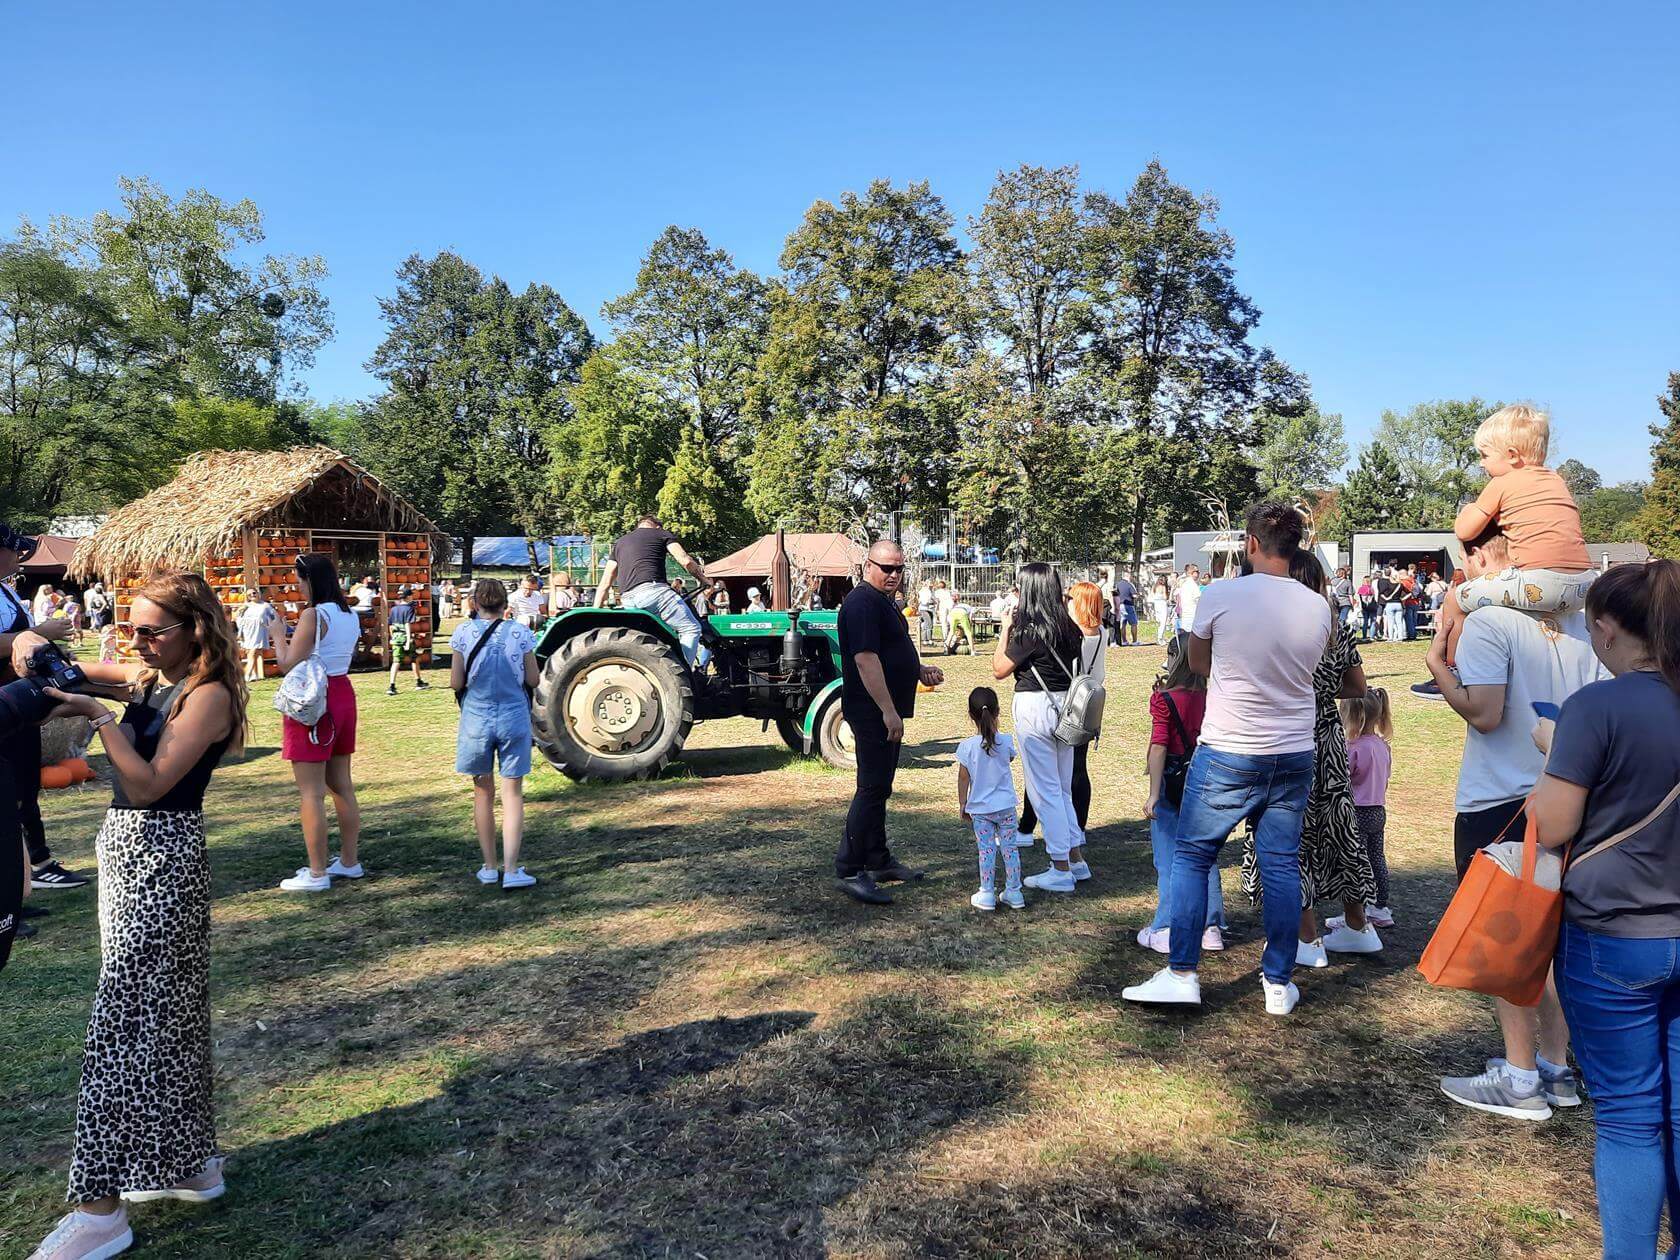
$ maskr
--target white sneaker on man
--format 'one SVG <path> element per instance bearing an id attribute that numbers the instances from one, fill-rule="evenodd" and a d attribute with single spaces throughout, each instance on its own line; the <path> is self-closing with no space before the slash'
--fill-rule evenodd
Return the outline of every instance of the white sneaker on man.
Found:
<path id="1" fill-rule="evenodd" d="M 1205 951 L 1224 951 L 1225 945 L 1221 929 L 1215 925 L 1208 925 L 1204 931 L 1201 943 L 1201 949 Z"/>
<path id="2" fill-rule="evenodd" d="M 1075 892 L 1076 878 L 1071 870 L 1065 871 L 1052 867 L 1038 874 L 1026 877 L 1023 881 L 1023 886 L 1044 891 L 1063 893 Z"/>
<path id="3" fill-rule="evenodd" d="M 1164 955 L 1170 952 L 1170 928 L 1154 929 L 1146 925 L 1138 931 L 1136 939 L 1139 945 Z"/>
<path id="4" fill-rule="evenodd" d="M 1381 952 L 1383 944 L 1374 926 L 1369 921 L 1362 930 L 1354 930 L 1344 923 L 1328 933 L 1322 940 L 1323 948 L 1329 952 L 1356 954 L 1373 954 Z"/>
<path id="5" fill-rule="evenodd" d="M 1121 995 L 1124 1000 L 1141 1003 L 1200 1005 L 1201 1001 L 1199 979 L 1197 973 L 1181 976 L 1170 968 L 1163 968 L 1142 984 L 1124 988 Z"/>
<path id="6" fill-rule="evenodd" d="M 1298 942 L 1296 965 L 1314 968 L 1325 968 L 1330 965 L 1322 938 L 1309 942 Z"/>
<path id="7" fill-rule="evenodd" d="M 295 875 L 282 880 L 279 885 L 280 890 L 292 892 L 321 892 L 329 890 L 333 884 L 330 875 L 313 876 L 308 867 L 298 869 Z"/>
<path id="8" fill-rule="evenodd" d="M 335 877 L 353 879 L 361 879 L 365 873 L 363 865 L 359 862 L 353 866 L 345 866 L 338 855 L 334 855 L 331 862 L 326 869 L 326 874 L 330 877 Z"/>
<path id="9" fill-rule="evenodd" d="M 501 881 L 501 886 L 505 890 L 533 887 L 537 882 L 536 877 L 532 876 L 522 866 L 503 875 Z"/>
<path id="10" fill-rule="evenodd" d="M 1070 870 L 1077 883 L 1091 879 L 1091 870 L 1088 862 L 1080 862 L 1070 863 Z"/>
<path id="11" fill-rule="evenodd" d="M 28 1260 L 106 1260 L 128 1249 L 133 1244 L 133 1235 L 127 1220 L 126 1210 L 119 1206 L 116 1211 L 105 1215 L 98 1215 L 77 1209 L 65 1215 L 31 1255 Z"/>
<path id="12" fill-rule="evenodd" d="M 476 880 L 483 885 L 496 885 L 499 881 L 500 875 L 495 867 L 488 865 L 482 865 L 476 873 Z"/>
<path id="13" fill-rule="evenodd" d="M 1262 977 L 1261 981 L 1265 998 L 1266 1012 L 1271 1015 L 1286 1016 L 1292 1013 L 1299 1001 L 1300 995 L 1297 986 L 1292 982 L 1277 984 Z"/>

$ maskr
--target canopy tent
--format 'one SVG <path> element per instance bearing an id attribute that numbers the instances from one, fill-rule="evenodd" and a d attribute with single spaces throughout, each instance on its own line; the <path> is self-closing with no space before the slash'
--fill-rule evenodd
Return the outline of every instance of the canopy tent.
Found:
<path id="1" fill-rule="evenodd" d="M 868 551 L 846 535 L 838 533 L 785 533 L 784 538 L 796 591 L 801 573 L 809 575 L 827 607 L 833 607 L 860 575 Z M 768 534 L 748 546 L 717 560 L 706 562 L 707 577 L 725 581 L 730 589 L 732 608 L 743 608 L 747 585 L 762 585 L 766 605 L 770 602 L 769 580 L 776 544 L 776 534 Z"/>
<path id="2" fill-rule="evenodd" d="M 39 535 L 37 539 L 37 550 L 21 567 L 25 574 L 47 578 L 62 577 L 72 561 L 79 539 L 52 535 Z"/>

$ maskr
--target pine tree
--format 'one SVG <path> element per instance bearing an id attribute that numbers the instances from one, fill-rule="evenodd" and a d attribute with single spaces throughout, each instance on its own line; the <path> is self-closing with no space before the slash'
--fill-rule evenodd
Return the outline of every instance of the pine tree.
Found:
<path id="1" fill-rule="evenodd" d="M 1350 535 L 1355 531 L 1413 527 L 1409 505 L 1410 493 L 1403 479 L 1400 465 L 1386 446 L 1378 442 L 1371 442 L 1361 450 L 1358 465 L 1350 475 L 1338 501 L 1341 526 Z"/>
<path id="2" fill-rule="evenodd" d="M 1645 502 L 1637 520 L 1640 535 L 1656 555 L 1680 559 L 1680 371 L 1669 374 L 1667 395 L 1658 396 L 1658 405 L 1664 420 L 1649 427 L 1655 440 L 1652 448 L 1653 473 L 1651 482 L 1645 493 Z"/>

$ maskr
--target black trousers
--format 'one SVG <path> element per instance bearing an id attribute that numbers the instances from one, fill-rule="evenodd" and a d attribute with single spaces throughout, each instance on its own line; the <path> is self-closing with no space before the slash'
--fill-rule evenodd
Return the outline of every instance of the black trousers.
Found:
<path id="1" fill-rule="evenodd" d="M 902 741 L 888 742 L 883 726 L 861 730 L 853 726 L 857 764 L 855 792 L 848 813 L 835 864 L 836 874 L 841 878 L 848 878 L 861 872 L 879 870 L 892 864 L 893 860 L 886 838 L 886 805 L 891 793 L 902 749 Z"/>
<path id="2" fill-rule="evenodd" d="M 1477 851 L 1501 839 L 1522 840 L 1525 835 L 1523 817 L 1526 798 L 1520 798 L 1478 811 L 1458 813 L 1455 817 L 1454 836 L 1455 863 L 1457 879 L 1462 881 Z"/>
<path id="3" fill-rule="evenodd" d="M 1086 828 L 1092 794 L 1092 787 L 1089 775 L 1087 757 L 1089 745 L 1075 746 L 1071 790 L 1072 802 L 1075 808 L 1076 820 L 1082 831 Z M 1022 835 L 1035 833 L 1037 828 L 1037 818 L 1030 791 L 1026 791 L 1023 811 L 1020 817 L 1018 829 Z"/>
<path id="4" fill-rule="evenodd" d="M 32 865 L 39 866 L 50 860 L 39 803 L 41 744 L 39 727 L 31 725 L 0 740 L 0 788 L 15 802 L 17 822 Z"/>
<path id="5" fill-rule="evenodd" d="M 21 840 L 17 823 L 16 805 L 8 791 L 0 794 L 0 970 L 4 967 L 9 956 L 17 927 L 21 919 L 22 887 Z M 0 770 L 6 769 L 4 763 L 0 763 Z"/>

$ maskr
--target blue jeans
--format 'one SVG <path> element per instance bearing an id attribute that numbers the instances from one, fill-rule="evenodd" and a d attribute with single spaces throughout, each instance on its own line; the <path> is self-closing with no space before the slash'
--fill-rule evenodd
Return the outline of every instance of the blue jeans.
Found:
<path id="1" fill-rule="evenodd" d="M 1413 604 L 1403 605 L 1403 621 L 1405 632 L 1405 640 L 1410 641 L 1415 640 L 1417 636 L 1418 618 L 1419 608 Z"/>
<path id="2" fill-rule="evenodd" d="M 1405 625 L 1402 605 L 1396 602 L 1384 605 L 1384 638 L 1389 641 L 1400 641 L 1404 639 Z"/>
<path id="3" fill-rule="evenodd" d="M 665 583 L 649 582 L 641 584 L 622 595 L 623 606 L 653 612 L 676 634 L 685 660 L 691 668 L 702 668 L 709 658 L 709 652 L 701 646 L 702 629 L 700 621 L 686 601 Z"/>
<path id="4" fill-rule="evenodd" d="M 1163 796 L 1156 804 L 1155 816 L 1150 824 L 1154 864 L 1157 872 L 1158 892 L 1157 910 L 1150 926 L 1152 931 L 1168 928 L 1170 924 L 1171 900 L 1171 881 L 1179 822 L 1179 808 Z M 1226 925 L 1221 884 L 1217 866 L 1212 866 L 1207 875 L 1208 904 L 1205 926 L 1218 926 L 1223 930 Z"/>
<path id="5" fill-rule="evenodd" d="M 1680 940 L 1673 938 L 1634 939 L 1607 936 L 1566 921 L 1562 926 L 1554 974 L 1577 1057 L 1594 1103 L 1596 1126 L 1595 1176 L 1606 1260 L 1654 1257 L 1664 1201 L 1668 1203 L 1671 1226 L 1680 1219 L 1680 1182 L 1675 1151 L 1680 1138 L 1680 1100 L 1674 1089 L 1680 1082 Z"/>
<path id="6" fill-rule="evenodd" d="M 1175 971 L 1195 971 L 1199 964 L 1201 933 L 1207 917 L 1208 874 L 1231 832 L 1246 818 L 1255 818 L 1257 863 L 1264 894 L 1263 916 L 1267 940 L 1261 966 L 1264 977 L 1276 983 L 1287 983 L 1295 964 L 1300 916 L 1299 849 L 1305 810 L 1314 772 L 1314 752 L 1251 756 L 1217 751 L 1202 744 L 1194 754 L 1180 811 L 1171 889 L 1170 964 Z"/>

